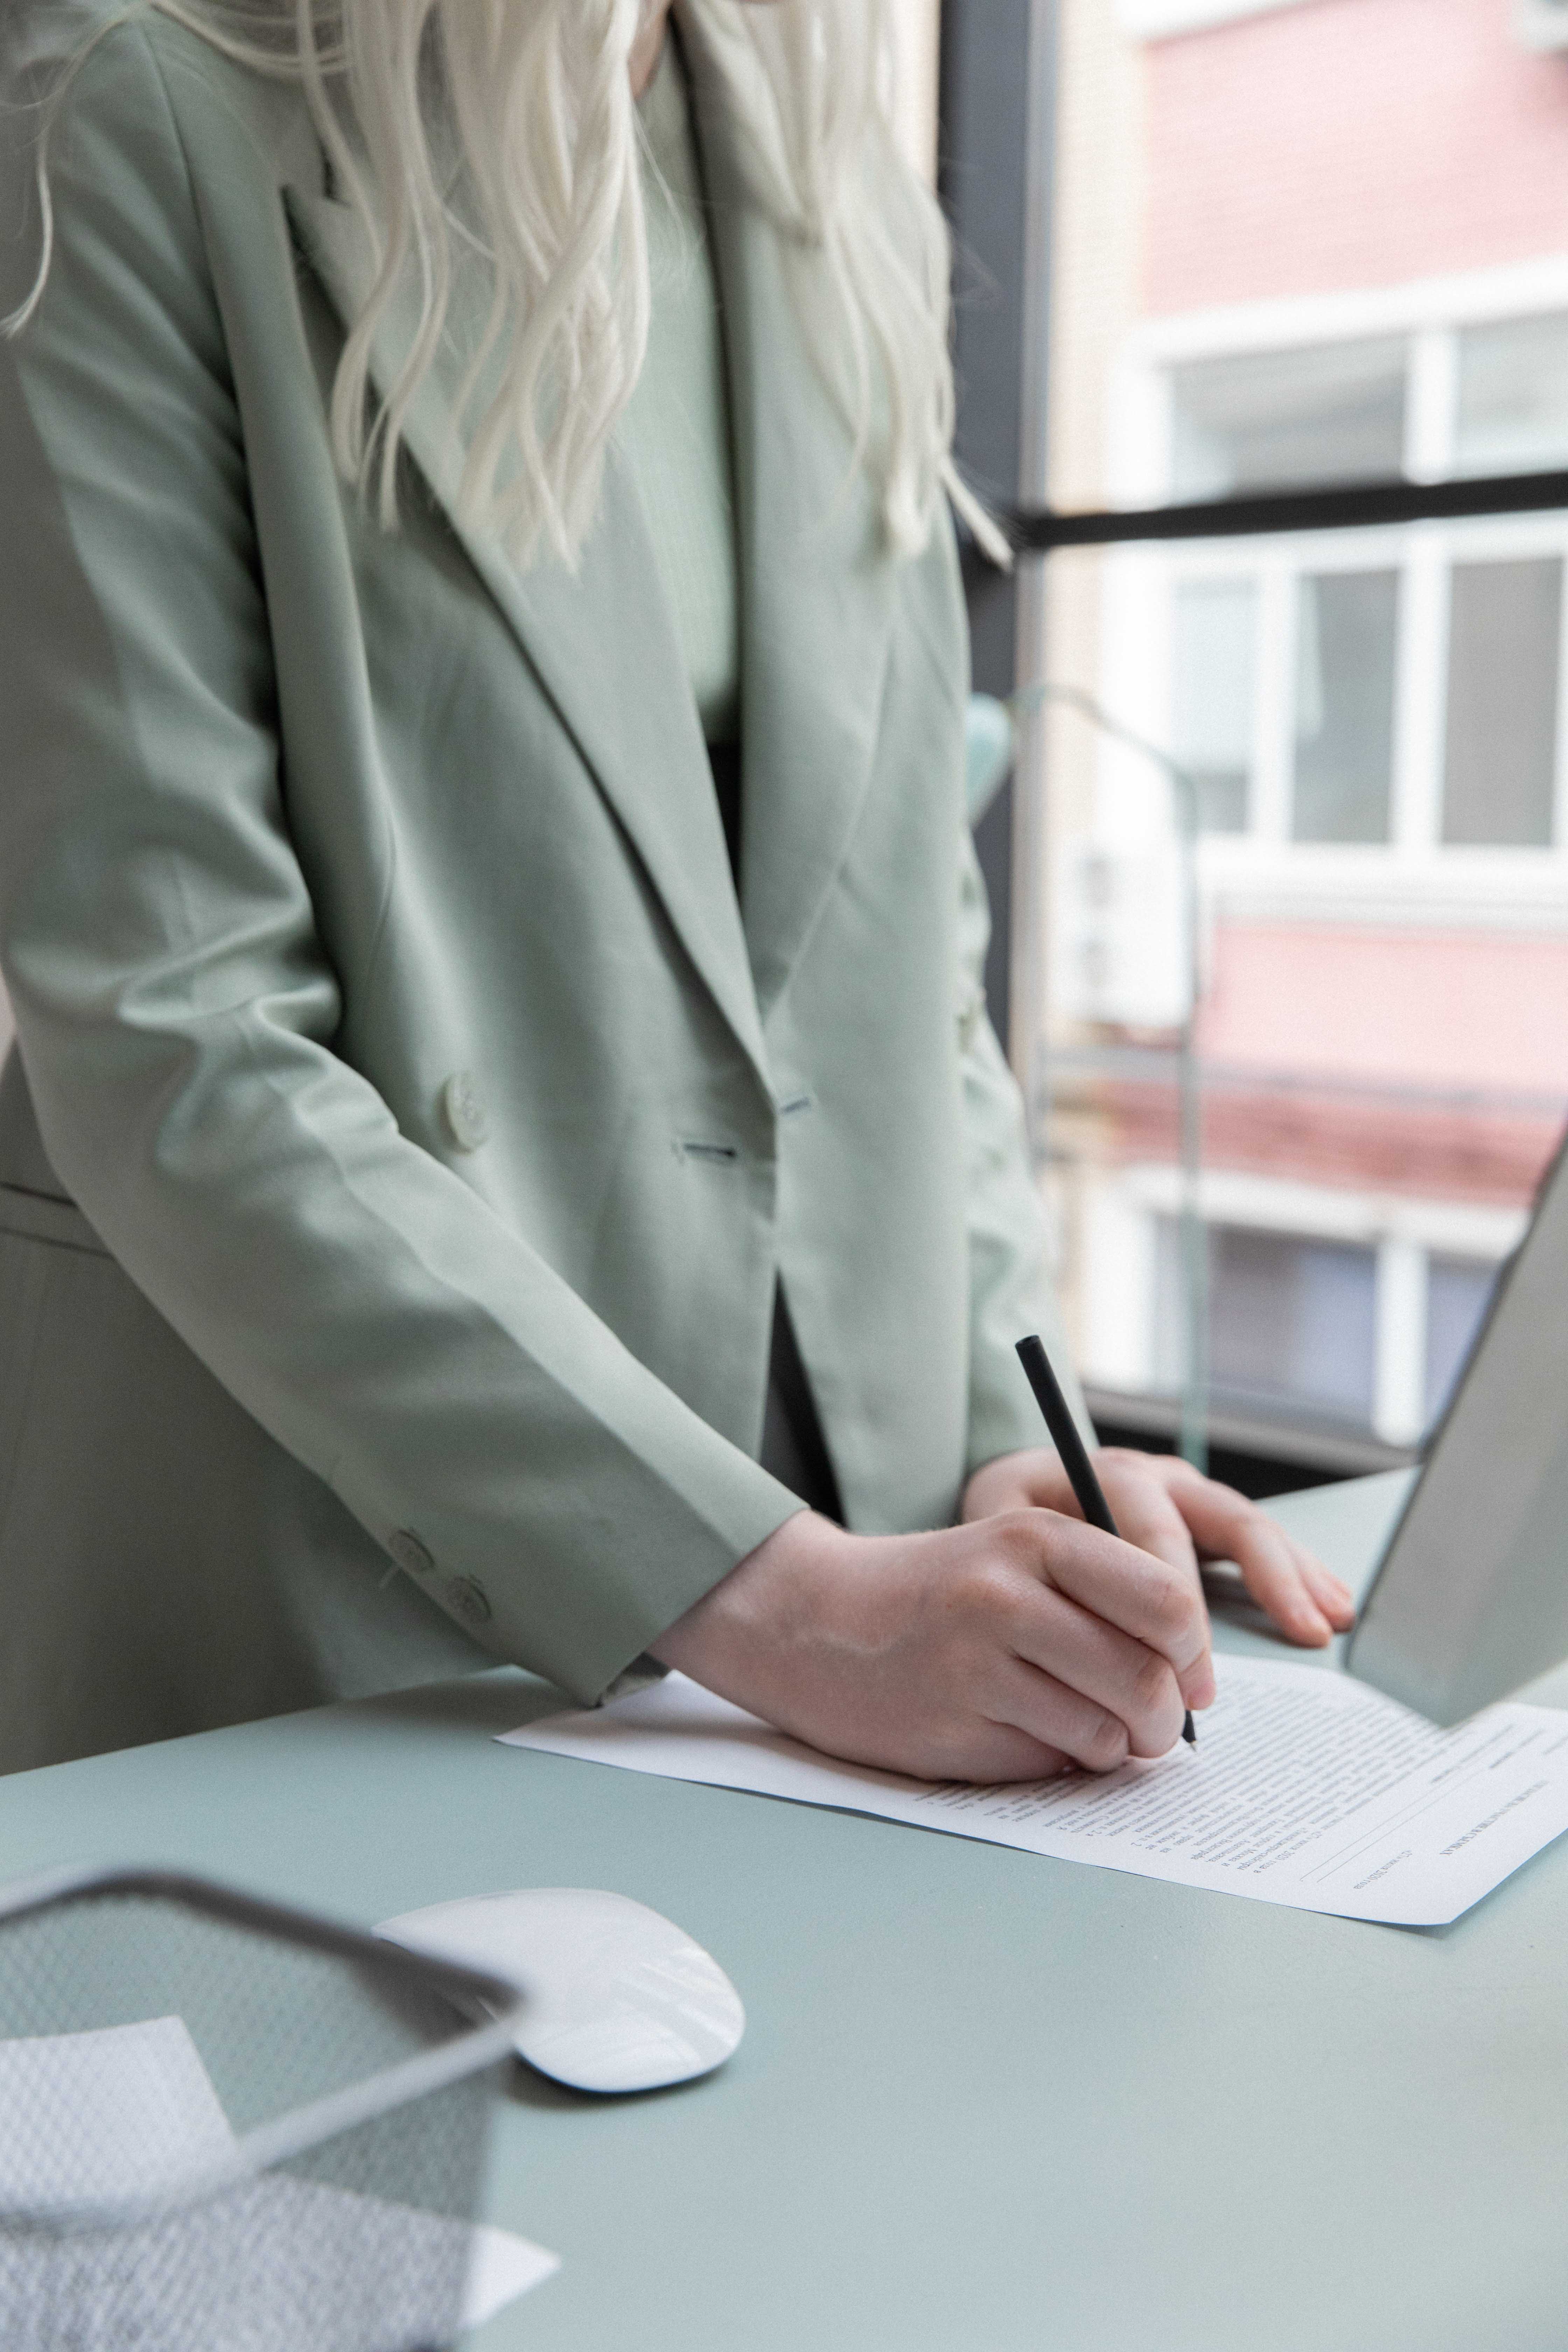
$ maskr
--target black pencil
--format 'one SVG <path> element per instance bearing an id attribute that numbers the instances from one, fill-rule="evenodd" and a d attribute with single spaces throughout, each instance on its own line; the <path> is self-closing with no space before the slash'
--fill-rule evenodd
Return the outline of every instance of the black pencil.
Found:
<path id="1" fill-rule="evenodd" d="M 1120 1534 L 1069 1407 L 1038 1335 L 1030 1335 L 1016 1343 L 1016 1351 L 1087 1523 L 1116 1537 Z M 1195 1747 L 1195 1729 L 1190 1709 L 1184 1714 L 1182 1738 Z"/>

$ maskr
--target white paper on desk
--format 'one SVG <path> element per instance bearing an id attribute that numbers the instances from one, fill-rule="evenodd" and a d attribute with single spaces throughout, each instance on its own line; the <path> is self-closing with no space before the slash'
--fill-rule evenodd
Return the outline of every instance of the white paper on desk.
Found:
<path id="1" fill-rule="evenodd" d="M 1498 1705 L 1455 1729 L 1442 1732 L 1379 1693 L 1332 1671 L 1222 1655 L 1215 1660 L 1218 1698 L 1200 1719 L 1198 1746 L 1099 1777 L 1072 1773 L 1046 1781 L 988 1787 L 927 1783 L 835 1760 L 789 1738 L 679 1675 L 601 1709 L 553 1716 L 502 1736 L 505 1743 L 661 1775 L 853 1811 L 1048 1855 L 1310 1910 L 1399 1925 L 1442 1925 L 1456 1918 L 1568 1827 L 1568 1715 L 1521 1704 Z"/>
<path id="2" fill-rule="evenodd" d="M 559 2258 L 508 2231 L 463 2221 L 283 2172 L 268 2172 L 148 2223 L 147 2259 L 110 2255 L 101 2280 L 92 2271 L 94 2240 L 47 2234 L 0 2240 L 0 2303 L 5 2314 L 5 2352 L 36 2352 L 56 2345 L 62 2309 L 70 2318 L 73 2352 L 119 2352 L 134 2338 L 173 2352 L 208 2352 L 216 2342 L 285 2343 L 295 2352 L 408 2352 L 451 2334 L 454 2299 L 461 2298 L 457 2326 L 474 2328 L 555 2272 Z M 0 2041 L 0 2210 L 115 2203 L 167 2190 L 232 2155 L 237 2140 L 184 2021 L 168 2017 L 79 2033 Z"/>
<path id="3" fill-rule="evenodd" d="M 0 2210 L 112 2203 L 174 2189 L 181 2178 L 227 2157 L 235 2138 L 205 2067 L 182 2018 L 167 2016 L 110 2029 L 0 2041 Z"/>

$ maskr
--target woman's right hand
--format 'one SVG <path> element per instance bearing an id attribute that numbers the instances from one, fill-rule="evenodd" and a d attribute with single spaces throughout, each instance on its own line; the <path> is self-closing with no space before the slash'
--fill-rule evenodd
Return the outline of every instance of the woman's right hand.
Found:
<path id="1" fill-rule="evenodd" d="M 791 1517 L 650 1646 L 655 1657 L 821 1750 L 921 1778 L 989 1782 L 1045 1777 L 1070 1763 L 1109 1771 L 1131 1756 L 1157 1757 L 1179 1738 L 1184 1709 L 1205 1707 L 1215 1696 L 1207 1618 L 1197 1576 L 1050 1509 L 1023 1509 L 936 1532 L 879 1538 L 854 1536 L 810 1512 Z"/>

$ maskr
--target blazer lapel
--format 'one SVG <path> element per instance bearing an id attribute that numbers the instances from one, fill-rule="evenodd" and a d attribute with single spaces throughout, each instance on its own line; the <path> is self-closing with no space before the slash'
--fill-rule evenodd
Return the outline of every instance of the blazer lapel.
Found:
<path id="1" fill-rule="evenodd" d="M 706 751 L 634 481 L 612 451 L 601 513 L 574 574 L 548 553 L 523 572 L 498 540 L 460 521 L 455 508 L 465 444 L 453 404 L 464 367 L 463 351 L 450 334 L 409 412 L 406 446 L 637 850 L 684 947 L 765 1085 L 769 1084 L 758 1010 Z M 283 193 L 296 234 L 345 326 L 359 314 L 374 278 L 373 259 L 353 209 L 290 185 Z M 390 308 L 372 361 L 375 381 L 384 390 L 408 346 L 412 330 L 412 296 Z M 455 299 L 452 312 L 459 326 L 465 305 Z"/>
<path id="2" fill-rule="evenodd" d="M 896 564 L 885 554 L 878 503 L 862 467 L 851 471 L 852 436 L 813 360 L 788 271 L 815 269 L 816 259 L 776 229 L 748 192 L 728 92 L 696 13 L 677 7 L 697 103 L 714 247 L 723 301 L 731 410 L 742 591 L 742 910 L 756 994 L 764 1017 L 781 996 L 843 859 L 861 808 L 878 738 L 894 608 Z"/>

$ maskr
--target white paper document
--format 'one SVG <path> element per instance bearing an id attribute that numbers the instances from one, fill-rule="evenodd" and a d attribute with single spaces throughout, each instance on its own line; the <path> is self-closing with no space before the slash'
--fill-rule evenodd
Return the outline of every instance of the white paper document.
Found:
<path id="1" fill-rule="evenodd" d="M 0 2041 L 0 2211 L 106 2203 L 177 2190 L 181 2179 L 223 2161 L 234 2150 L 234 2135 L 197 2050 L 182 2018 L 167 2016 L 111 2028 Z"/>
<path id="2" fill-rule="evenodd" d="M 1400 1925 L 1443 1925 L 1458 1917 L 1568 1826 L 1568 1714 L 1521 1704 L 1498 1705 L 1455 1729 L 1442 1731 L 1369 1687 L 1331 1671 L 1220 1654 L 1217 1701 L 1198 1721 L 1198 1745 L 1100 1777 L 1074 1773 L 1043 1781 L 986 1787 L 924 1782 L 836 1760 L 795 1741 L 678 1675 L 601 1709 L 552 1716 L 501 1737 L 510 1744 L 668 1777 L 849 1810 L 1052 1856 L 1321 1912 Z"/>
<path id="3" fill-rule="evenodd" d="M 456 2300 L 462 2329 L 477 2326 L 558 2269 L 558 2258 L 519 2236 L 280 2171 L 268 2172 L 190 2204 L 180 2191 L 234 2156 L 237 2139 L 184 2021 L 172 2016 L 84 2032 L 0 2041 L 0 2214 L 44 2207 L 87 2210 L 164 2192 L 172 2210 L 143 2225 L 140 2252 L 93 2232 L 0 2232 L 0 2299 L 5 2352 L 38 2352 L 59 2346 L 64 2321 L 74 2352 L 121 2352 L 134 2340 L 168 2352 L 209 2352 L 220 2343 L 288 2344 L 290 2352 L 412 2352 L 449 2336 Z"/>

